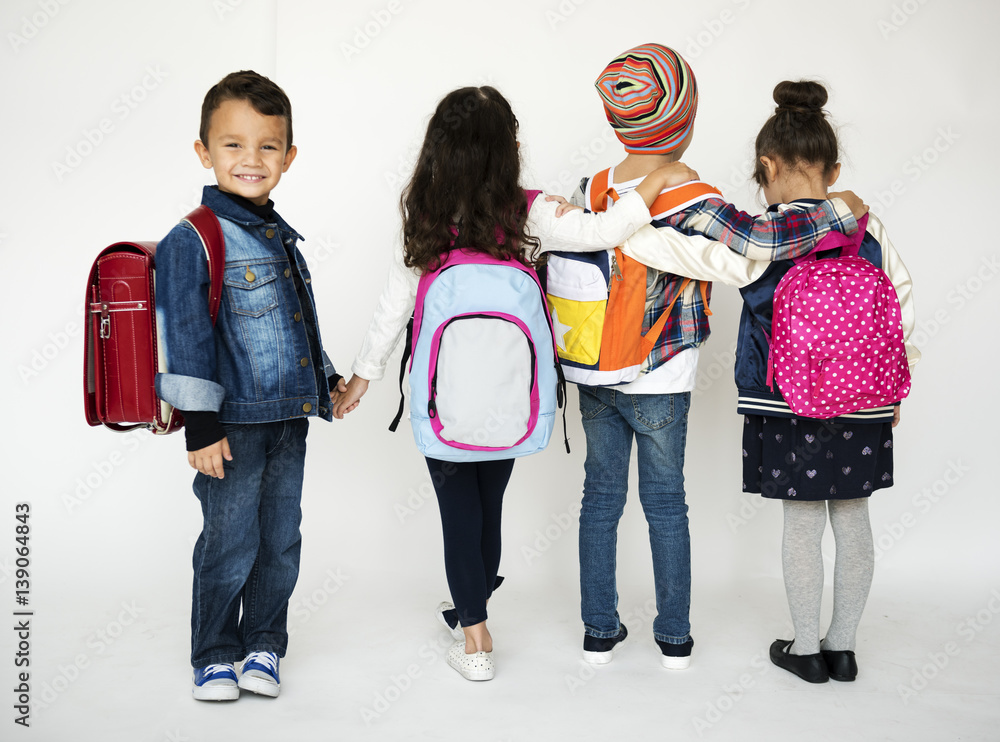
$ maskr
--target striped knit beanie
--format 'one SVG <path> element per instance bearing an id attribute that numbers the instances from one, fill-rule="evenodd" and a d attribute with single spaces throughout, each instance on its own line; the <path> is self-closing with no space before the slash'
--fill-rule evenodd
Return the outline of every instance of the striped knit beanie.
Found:
<path id="1" fill-rule="evenodd" d="M 686 140 L 694 121 L 698 101 L 695 77 L 689 65 L 678 53 L 666 46 L 650 43 L 630 49 L 611 62 L 600 75 L 595 84 L 603 100 L 607 118 L 627 152 L 641 154 L 665 154 L 676 150 Z"/>

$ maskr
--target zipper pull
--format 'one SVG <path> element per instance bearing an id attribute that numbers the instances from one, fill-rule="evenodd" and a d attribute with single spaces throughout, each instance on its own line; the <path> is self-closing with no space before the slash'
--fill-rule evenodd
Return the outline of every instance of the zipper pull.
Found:
<path id="1" fill-rule="evenodd" d="M 431 419 L 435 418 L 437 413 L 436 402 L 436 373 L 431 382 L 431 389 L 430 398 L 428 402 L 428 415 Z"/>

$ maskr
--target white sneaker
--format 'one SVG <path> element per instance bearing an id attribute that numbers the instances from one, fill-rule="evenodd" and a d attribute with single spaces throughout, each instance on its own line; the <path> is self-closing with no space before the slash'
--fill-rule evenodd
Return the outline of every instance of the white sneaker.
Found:
<path id="1" fill-rule="evenodd" d="M 437 607 L 435 613 L 437 619 L 451 634 L 457 640 L 464 641 L 465 635 L 460 624 L 457 621 L 454 627 L 449 624 L 444 614 L 447 611 L 454 610 L 454 604 L 448 601 L 443 601 Z"/>
<path id="2" fill-rule="evenodd" d="M 275 653 L 269 652 L 253 652 L 244 659 L 238 684 L 239 688 L 255 693 L 271 697 L 278 697 L 280 690 L 280 683 L 278 669 L 279 659 Z"/>
<path id="3" fill-rule="evenodd" d="M 493 679 L 495 672 L 495 666 L 493 661 L 492 652 L 479 651 L 472 654 L 465 654 L 465 640 L 453 643 L 448 653 L 448 664 L 466 678 L 472 681 L 485 681 Z"/>

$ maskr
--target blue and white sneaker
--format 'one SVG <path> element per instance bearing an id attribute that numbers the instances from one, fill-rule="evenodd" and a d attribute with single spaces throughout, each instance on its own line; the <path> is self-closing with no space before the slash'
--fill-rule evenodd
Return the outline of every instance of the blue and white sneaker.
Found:
<path id="1" fill-rule="evenodd" d="M 217 663 L 194 669 L 193 687 L 192 691 L 194 699 L 206 701 L 225 701 L 239 699 L 239 689 L 234 665 L 230 663 Z"/>
<path id="2" fill-rule="evenodd" d="M 275 653 L 269 652 L 252 652 L 243 661 L 238 684 L 239 688 L 258 694 L 274 697 L 279 696 L 280 686 L 278 667 L 279 659 Z"/>

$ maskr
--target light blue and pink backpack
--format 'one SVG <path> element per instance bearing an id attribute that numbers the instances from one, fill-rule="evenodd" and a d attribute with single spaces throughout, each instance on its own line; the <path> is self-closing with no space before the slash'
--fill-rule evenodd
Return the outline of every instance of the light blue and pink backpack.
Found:
<path id="1" fill-rule="evenodd" d="M 495 259 L 487 254 L 467 249 L 451 249 L 436 270 L 423 273 L 419 282 L 411 329 L 408 333 L 399 382 L 401 383 L 409 355 L 410 391 L 410 419 L 416 444 L 423 455 L 447 461 L 485 461 L 526 456 L 546 448 L 554 425 L 557 407 L 563 404 L 565 384 L 559 372 L 551 322 L 543 290 L 534 269 L 518 261 Z M 395 430 L 402 415 L 403 401 L 389 430 Z M 527 191 L 528 209 L 539 191 Z"/>
<path id="2" fill-rule="evenodd" d="M 830 231 L 809 255 L 802 258 L 782 278 L 775 291 L 766 384 L 772 388 L 775 381 L 788 406 L 799 416 L 825 419 L 897 403 L 908 395 L 911 384 L 903 337 L 900 303 L 892 283 L 881 269 L 858 255 L 869 217 L 859 220 L 859 229 L 853 237 Z M 818 259 L 816 253 L 840 247 L 839 257 Z"/>

